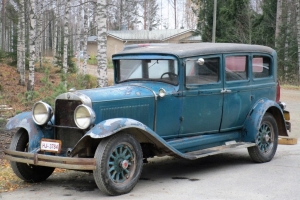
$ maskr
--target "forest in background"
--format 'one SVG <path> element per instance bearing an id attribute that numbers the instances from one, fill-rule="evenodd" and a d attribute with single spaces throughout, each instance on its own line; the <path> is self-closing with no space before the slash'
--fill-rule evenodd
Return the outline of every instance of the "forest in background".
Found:
<path id="1" fill-rule="evenodd" d="M 82 68 L 81 74 L 85 75 L 88 58 L 87 51 L 87 37 L 96 34 L 98 45 L 98 53 L 96 57 L 98 65 L 97 76 L 97 86 L 102 87 L 107 85 L 107 65 L 109 61 L 106 57 L 106 30 L 113 30 L 168 29 L 168 27 L 196 29 L 197 33 L 201 35 L 204 42 L 212 42 L 212 32 L 214 0 L 170 0 L 166 1 L 158 0 L 0 0 L 1 19 L 0 17 L 0 43 L 0 62 L 9 61 L 9 65 L 16 65 L 20 76 L 19 84 L 27 87 L 27 91 L 34 91 L 34 73 L 37 66 L 42 67 L 43 57 L 52 57 L 54 66 L 59 66 L 62 79 L 63 87 L 68 88 L 66 76 L 70 73 L 78 73 L 78 67 Z M 278 76 L 281 84 L 300 85 L 300 21 L 299 6 L 300 0 L 217 0 L 216 42 L 229 42 L 266 45 L 276 49 L 278 54 Z M 168 17 L 173 18 L 167 20 L 163 16 L 168 8 Z M 83 60 L 80 56 L 79 51 L 83 51 Z M 28 76 L 25 74 L 25 70 L 29 71 Z M 170 23 L 175 23 L 171 27 Z M 77 59 L 72 58 L 76 55 Z"/>

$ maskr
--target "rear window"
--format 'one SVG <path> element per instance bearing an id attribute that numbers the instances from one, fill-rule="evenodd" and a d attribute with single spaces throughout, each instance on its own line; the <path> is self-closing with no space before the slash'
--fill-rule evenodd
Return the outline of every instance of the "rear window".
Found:
<path id="1" fill-rule="evenodd" d="M 263 78 L 268 77 L 270 76 L 270 72 L 271 60 L 269 57 L 265 56 L 253 56 L 252 61 L 252 69 L 253 77 L 256 78 Z"/>

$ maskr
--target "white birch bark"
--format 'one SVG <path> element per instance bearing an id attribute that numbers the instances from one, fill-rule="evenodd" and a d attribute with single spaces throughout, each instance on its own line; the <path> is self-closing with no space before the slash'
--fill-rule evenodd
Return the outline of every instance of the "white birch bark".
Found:
<path id="1" fill-rule="evenodd" d="M 43 2 L 40 0 L 36 0 L 37 9 L 36 16 L 36 40 L 35 44 L 36 52 L 36 57 L 40 64 L 41 62 L 41 54 L 42 36 L 42 16 Z"/>
<path id="2" fill-rule="evenodd" d="M 82 8 L 83 0 L 79 0 L 79 5 L 80 3 L 78 10 L 79 8 L 78 14 L 77 31 L 77 38 L 76 36 L 77 44 L 76 50 L 77 54 L 77 66 L 79 72 L 81 68 L 80 63 L 81 63 L 80 60 L 80 55 L 81 39 L 81 35 L 82 19 Z"/>
<path id="3" fill-rule="evenodd" d="M 87 48 L 88 32 L 88 15 L 87 0 L 85 0 L 84 9 L 84 30 L 83 47 L 83 58 L 84 56 L 83 65 L 83 72 L 82 72 L 84 76 L 86 74 L 87 62 L 88 57 L 87 54 Z"/>
<path id="4" fill-rule="evenodd" d="M 296 12 L 297 16 L 297 34 L 298 50 L 298 85 L 300 85 L 300 0 L 298 0 L 298 3 L 296 4 L 297 14 Z"/>
<path id="5" fill-rule="evenodd" d="M 53 31 L 54 32 L 53 41 L 53 65 L 56 66 L 57 66 L 57 48 L 58 32 L 58 17 L 59 5 L 58 0 L 57 0 L 53 2 L 55 7 L 57 7 L 54 10 L 54 15 L 55 15 Z"/>
<path id="6" fill-rule="evenodd" d="M 65 74 L 67 74 L 68 68 L 67 62 L 68 56 L 68 50 L 69 34 L 69 30 L 68 26 L 69 22 L 69 16 L 70 4 L 70 0 L 67 0 L 66 5 L 65 11 L 64 26 L 64 38 L 63 59 L 63 70 Z"/>
<path id="7" fill-rule="evenodd" d="M 98 87 L 105 87 L 108 85 L 107 72 L 107 58 L 106 53 L 107 45 L 106 24 L 106 0 L 97 0 L 97 7 L 96 5 L 97 12 L 96 10 L 97 16 L 96 20 L 97 22 L 97 44 L 98 42 L 97 60 L 98 64 L 97 69 L 97 77 Z"/>
<path id="8" fill-rule="evenodd" d="M 21 19 L 22 15 L 21 6 L 22 6 L 20 2 L 19 9 L 18 21 L 17 28 L 17 71 L 20 72 L 21 64 L 21 48 L 20 50 L 21 46 Z"/>
<path id="9" fill-rule="evenodd" d="M 29 38 L 30 42 L 29 49 L 29 75 L 27 87 L 27 91 L 33 91 L 34 89 L 34 73 L 35 65 L 34 67 L 35 57 L 35 39 L 36 35 L 35 34 L 36 29 L 36 25 L 35 6 L 35 2 L 34 0 L 30 0 L 30 33 Z"/>
<path id="10" fill-rule="evenodd" d="M 277 0 L 277 7 L 276 22 L 275 38 L 275 47 L 277 47 L 277 42 L 280 30 L 282 13 L 282 0 Z"/>
<path id="11" fill-rule="evenodd" d="M 285 51 L 284 56 L 284 65 L 285 63 L 284 70 L 284 79 L 285 83 L 287 83 L 288 77 L 287 78 L 288 74 L 287 72 L 288 70 L 288 65 L 289 57 L 288 59 L 289 53 L 289 47 L 290 31 L 290 27 L 287 27 L 286 29 L 285 44 L 285 48 L 284 46 Z M 287 19 L 286 23 L 289 24 L 290 24 L 291 18 L 291 11 L 290 6 L 291 0 L 287 0 L 286 3 L 287 3 L 286 7 L 287 5 L 287 16 L 286 21 Z"/>
<path id="12" fill-rule="evenodd" d="M 20 78 L 19 83 L 20 85 L 25 86 L 25 25 L 24 0 L 20 0 L 20 19 L 19 17 L 20 23 L 20 38 L 19 36 L 20 41 L 18 41 L 19 45 L 19 50 L 17 51 L 21 51 L 19 53 L 20 58 L 18 58 L 18 66 L 20 74 Z"/>

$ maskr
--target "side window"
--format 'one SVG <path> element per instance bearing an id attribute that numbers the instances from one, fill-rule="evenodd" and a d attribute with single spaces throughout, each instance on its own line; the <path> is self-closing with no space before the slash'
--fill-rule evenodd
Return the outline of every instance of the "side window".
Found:
<path id="1" fill-rule="evenodd" d="M 204 63 L 200 63 L 196 61 L 198 60 L 187 60 L 186 63 L 186 85 L 200 85 L 214 83 L 219 82 L 220 57 L 215 57 L 217 58 L 203 58 Z"/>
<path id="2" fill-rule="evenodd" d="M 256 78 L 263 78 L 268 77 L 270 76 L 270 72 L 271 60 L 269 57 L 265 56 L 253 56 L 252 61 L 252 69 L 253 77 Z"/>
<path id="3" fill-rule="evenodd" d="M 226 70 L 226 81 L 246 80 L 247 80 L 247 56 L 228 56 L 225 58 Z"/>

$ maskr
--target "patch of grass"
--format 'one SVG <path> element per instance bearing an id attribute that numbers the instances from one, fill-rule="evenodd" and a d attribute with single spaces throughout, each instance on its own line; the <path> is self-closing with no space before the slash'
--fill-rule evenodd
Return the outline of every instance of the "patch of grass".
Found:
<path id="1" fill-rule="evenodd" d="M 291 90 L 300 90 L 300 86 L 288 85 L 280 85 L 281 88 Z"/>
<path id="2" fill-rule="evenodd" d="M 112 60 L 108 59 L 107 62 L 107 66 L 109 69 L 113 69 L 114 68 Z"/>
<path id="3" fill-rule="evenodd" d="M 88 64 L 93 65 L 97 65 L 97 60 L 95 55 L 91 55 L 89 59 L 87 61 Z"/>

